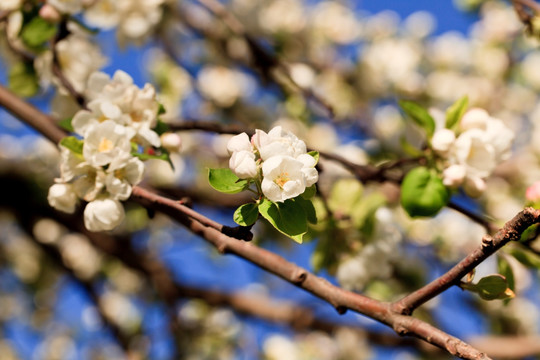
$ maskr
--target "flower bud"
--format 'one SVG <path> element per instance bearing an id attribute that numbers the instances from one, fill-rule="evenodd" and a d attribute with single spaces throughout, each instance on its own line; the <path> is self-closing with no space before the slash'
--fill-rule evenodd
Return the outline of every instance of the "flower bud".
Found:
<path id="1" fill-rule="evenodd" d="M 474 198 L 478 197 L 483 194 L 483 193 L 486 189 L 486 185 L 485 181 L 481 178 L 477 177 L 467 177 L 464 182 L 463 187 L 466 193 L 470 196 Z"/>
<path id="2" fill-rule="evenodd" d="M 466 168 L 462 165 L 452 165 L 443 171 L 443 184 L 448 187 L 455 188 L 459 187 L 463 182 L 465 178 L 466 174 Z"/>
<path id="3" fill-rule="evenodd" d="M 528 203 L 536 203 L 540 202 L 540 181 L 538 181 L 533 184 L 527 188 L 525 196 Z"/>
<path id="4" fill-rule="evenodd" d="M 460 128 L 464 131 L 475 128 L 479 129 L 484 130 L 490 117 L 486 110 L 479 108 L 472 108 L 466 112 L 463 116 L 460 123 Z"/>
<path id="5" fill-rule="evenodd" d="M 50 23 L 56 23 L 60 22 L 61 18 L 61 15 L 59 11 L 54 7 L 48 4 L 44 4 L 41 8 L 39 12 L 39 16 L 45 20 Z"/>
<path id="6" fill-rule="evenodd" d="M 176 133 L 165 133 L 161 135 L 161 142 L 162 146 L 170 152 L 173 153 L 179 153 L 182 147 L 182 140 L 180 136 Z"/>
<path id="7" fill-rule="evenodd" d="M 447 153 L 454 142 L 456 138 L 455 133 L 448 129 L 440 129 L 434 133 L 432 140 L 432 148 L 437 152 L 442 154 Z"/>
<path id="8" fill-rule="evenodd" d="M 60 184 L 55 184 L 50 187 L 47 198 L 50 205 L 54 208 L 60 211 L 71 214 L 74 213 L 78 200 L 76 193 L 75 193 L 71 184 L 59 183 Z"/>
<path id="9" fill-rule="evenodd" d="M 253 178 L 257 176 L 257 167 L 255 159 L 255 154 L 250 151 L 242 150 L 244 151 L 238 151 L 233 153 L 230 159 L 229 164 L 230 169 L 241 179 Z"/>
<path id="10" fill-rule="evenodd" d="M 84 223 L 86 228 L 90 231 L 96 232 L 100 231 L 111 230 L 118 226 L 123 220 L 125 216 L 124 208 L 120 202 L 116 200 L 108 198 L 100 198 L 88 203 L 84 211 Z"/>

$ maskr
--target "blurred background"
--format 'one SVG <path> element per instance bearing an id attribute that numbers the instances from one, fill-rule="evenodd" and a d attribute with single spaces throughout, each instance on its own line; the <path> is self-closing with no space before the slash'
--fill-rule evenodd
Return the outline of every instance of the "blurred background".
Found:
<path id="1" fill-rule="evenodd" d="M 209 123 L 251 130 L 281 125 L 305 141 L 310 148 L 339 155 L 356 164 L 378 164 L 410 157 L 401 139 L 418 146 L 422 139 L 396 106 L 399 99 L 412 99 L 430 108 L 435 115 L 466 94 L 472 106 L 483 107 L 516 132 L 513 158 L 498 167 L 483 196 L 475 201 L 458 192 L 452 201 L 477 214 L 485 214 L 499 226 L 523 209 L 525 188 L 540 178 L 540 120 L 540 54 L 537 34 L 527 35 L 512 6 L 504 0 L 405 1 L 231 0 L 222 3 L 238 22 L 224 22 L 205 6 L 214 1 L 131 1 L 133 9 L 107 25 L 90 9 L 107 6 L 107 0 L 98 0 L 74 18 L 99 32 L 76 31 L 57 46 L 63 71 L 81 93 L 91 72 L 101 70 L 111 75 L 120 68 L 132 76 L 137 85 L 154 84 L 167 111 L 162 117 L 181 138 L 181 149 L 171 155 L 174 170 L 165 161 L 149 160 L 144 184 L 172 197 L 188 199 L 194 209 L 219 222 L 233 227 L 232 213 L 248 196 L 218 194 L 207 185 L 205 169 L 228 166 L 227 140 L 232 136 L 199 130 Z M 291 359 L 447 359 L 451 357 L 416 342 L 398 338 L 386 327 L 353 312 L 340 316 L 328 304 L 234 256 L 220 256 L 216 250 L 163 215 L 151 213 L 135 203 L 126 202 L 127 220 L 112 233 L 90 233 L 83 229 L 81 213 L 69 216 L 55 212 L 46 202 L 47 190 L 58 174 L 58 148 L 0 108 L 0 359 Z M 485 231 L 481 226 L 450 208 L 430 220 L 412 220 L 399 208 L 398 187 L 390 183 L 361 184 L 341 164 L 327 160 L 321 162 L 320 201 L 316 204 L 320 223 L 309 230 L 309 240 L 298 246 L 261 222 L 254 229 L 256 243 L 342 286 L 382 300 L 393 301 L 443 273 L 478 245 Z M 515 339 L 533 339 L 517 357 L 540 353 L 538 337 L 540 295 L 538 277 L 540 247 L 531 238 L 526 246 L 512 246 L 478 267 L 477 277 L 502 271 L 513 276 L 516 297 L 510 301 L 484 301 L 475 295 L 453 287 L 418 310 L 415 315 L 460 338 L 496 349 L 493 334 Z M 18 94 L 59 120 L 71 118 L 78 106 L 47 69 L 48 50 L 33 51 L 30 63 L 9 33 L 12 16 L 0 24 L 0 84 L 13 86 L 15 74 L 28 76 Z M 302 320 L 316 318 L 306 329 Z"/>

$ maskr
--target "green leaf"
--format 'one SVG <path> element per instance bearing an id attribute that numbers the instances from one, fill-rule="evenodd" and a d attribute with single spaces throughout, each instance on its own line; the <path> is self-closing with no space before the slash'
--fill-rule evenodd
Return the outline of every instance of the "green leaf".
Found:
<path id="1" fill-rule="evenodd" d="M 143 161 L 147 160 L 154 159 L 162 160 L 170 162 L 169 154 L 165 152 L 153 154 L 145 153 L 132 152 L 132 155 L 138 158 Z"/>
<path id="2" fill-rule="evenodd" d="M 435 122 L 431 115 L 429 114 L 427 110 L 422 107 L 414 102 L 402 100 L 399 103 L 400 106 L 409 117 L 422 128 L 425 130 L 429 138 L 431 138 L 435 130 Z"/>
<path id="3" fill-rule="evenodd" d="M 353 209 L 351 213 L 351 218 L 355 227 L 359 229 L 368 236 L 372 234 L 375 226 L 375 214 L 378 209 L 386 203 L 386 199 L 385 196 L 379 193 L 373 193 L 362 198 Z"/>
<path id="4" fill-rule="evenodd" d="M 233 218 L 236 223 L 242 226 L 249 226 L 255 223 L 258 217 L 259 212 L 258 208 L 258 204 L 254 203 L 247 203 L 249 204 L 244 204 L 238 207 L 234 213 Z"/>
<path id="5" fill-rule="evenodd" d="M 445 127 L 449 129 L 454 129 L 459 123 L 468 106 L 468 97 L 464 96 L 456 101 L 456 102 L 447 109 L 446 114 L 446 118 Z"/>
<path id="6" fill-rule="evenodd" d="M 292 199 L 289 199 L 282 203 L 275 203 L 265 198 L 259 205 L 259 213 L 266 219 L 279 231 L 292 239 L 298 243 L 302 243 L 303 239 L 303 235 L 307 232 L 307 216 L 303 207 Z"/>
<path id="7" fill-rule="evenodd" d="M 508 288 L 513 291 L 515 291 L 515 279 L 514 274 L 512 268 L 510 264 L 506 258 L 506 255 L 503 256 L 499 255 L 497 259 L 498 271 L 498 273 L 505 277 L 506 280 L 508 284 Z M 505 304 L 506 304 L 511 300 L 507 299 L 509 300 L 505 300 Z"/>
<path id="8" fill-rule="evenodd" d="M 82 155 L 83 149 L 84 141 L 79 139 L 74 136 L 67 136 L 69 137 L 65 137 L 60 141 L 60 145 L 68 149 L 74 153 L 77 154 Z"/>
<path id="9" fill-rule="evenodd" d="M 540 257 L 528 251 L 526 251 L 516 248 L 511 248 L 510 247 L 509 252 L 514 258 L 527 267 L 533 269 L 540 269 Z"/>
<path id="10" fill-rule="evenodd" d="M 424 216 L 433 216 L 443 207 L 448 203 L 449 197 L 449 192 L 443 184 L 436 172 L 425 167 L 417 167 L 409 172 L 405 177 L 402 183 L 401 190 L 401 203 L 403 207 L 411 217 Z"/>
<path id="11" fill-rule="evenodd" d="M 423 155 L 423 152 L 417 148 L 408 141 L 405 136 L 401 136 L 403 137 L 400 137 L 400 145 L 403 150 L 407 155 L 415 157 L 419 157 L 419 156 Z"/>
<path id="12" fill-rule="evenodd" d="M 38 16 L 36 16 L 28 23 L 23 27 L 21 31 L 20 36 L 25 45 L 33 49 L 38 49 L 46 42 L 56 35 L 57 29 L 56 25 L 48 22 L 42 18 Z"/>
<path id="13" fill-rule="evenodd" d="M 318 151 L 311 151 L 307 153 L 312 156 L 315 159 L 316 163 L 314 164 L 317 164 L 319 160 L 320 155 Z"/>
<path id="14" fill-rule="evenodd" d="M 246 189 L 248 185 L 248 181 L 239 179 L 229 168 L 225 168 L 223 169 L 209 169 L 208 178 L 210 185 L 216 190 L 225 193 L 233 194 L 238 193 Z"/>
<path id="15" fill-rule="evenodd" d="M 530 226 L 522 233 L 519 241 L 521 242 L 525 242 L 534 240 L 538 235 L 538 230 L 539 224 L 534 224 Z"/>
<path id="16" fill-rule="evenodd" d="M 316 186 L 317 185 L 313 185 L 311 186 L 306 188 L 306 190 L 301 195 L 304 199 L 308 200 L 314 197 L 317 191 Z"/>
<path id="17" fill-rule="evenodd" d="M 499 274 L 495 274 L 482 278 L 476 285 L 476 291 L 482 299 L 487 300 L 504 299 L 511 298 L 515 296 L 514 292 L 509 288 L 508 283 L 505 277 Z"/>
<path id="18" fill-rule="evenodd" d="M 363 187 L 362 183 L 355 179 L 350 178 L 348 179 L 339 179 L 333 186 L 328 201 L 329 208 L 334 212 L 338 212 L 342 214 L 350 214 L 357 202 L 359 202 L 363 193 Z"/>
<path id="19" fill-rule="evenodd" d="M 166 113 L 166 110 L 163 104 L 159 103 L 159 106 L 157 116 L 161 115 Z"/>
<path id="20" fill-rule="evenodd" d="M 72 124 L 72 117 L 68 118 L 66 118 L 58 122 L 58 126 L 69 132 L 74 132 L 74 130 Z"/>
<path id="21" fill-rule="evenodd" d="M 158 118 L 157 123 L 153 130 L 159 135 L 161 135 L 164 133 L 169 131 L 169 127 L 168 124 L 159 119 Z"/>
<path id="22" fill-rule="evenodd" d="M 307 199 L 302 196 L 299 196 L 294 199 L 294 201 L 302 206 L 305 212 L 307 217 L 307 221 L 312 224 L 317 224 L 317 217 L 315 208 L 311 200 Z"/>
<path id="23" fill-rule="evenodd" d="M 31 62 L 18 62 L 10 69 L 8 77 L 9 88 L 17 95 L 24 97 L 30 97 L 34 95 L 38 92 L 39 88 L 39 84 L 37 75 L 33 66 Z"/>

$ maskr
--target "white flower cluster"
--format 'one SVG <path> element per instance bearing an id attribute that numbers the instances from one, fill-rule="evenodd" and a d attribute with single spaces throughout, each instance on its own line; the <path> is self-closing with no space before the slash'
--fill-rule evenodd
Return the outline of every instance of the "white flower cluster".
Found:
<path id="1" fill-rule="evenodd" d="M 318 173 L 315 167 L 316 159 L 307 153 L 306 144 L 293 134 L 282 129 L 281 126 L 277 126 L 267 133 L 261 130 L 257 130 L 250 140 L 246 133 L 239 134 L 230 139 L 227 145 L 227 149 L 231 155 L 229 165 L 232 171 L 241 179 L 260 179 L 262 174 L 261 190 L 268 199 L 274 202 L 282 202 L 300 195 L 310 186 L 316 183 L 318 179 Z"/>
<path id="2" fill-rule="evenodd" d="M 486 188 L 485 178 L 489 176 L 500 162 L 509 159 L 514 133 L 501 120 L 491 117 L 485 110 L 478 108 L 472 108 L 463 115 L 459 125 L 460 132 L 457 138 L 454 131 L 447 129 L 440 129 L 436 131 L 432 139 L 432 147 L 437 154 L 447 160 L 447 166 L 443 172 L 443 182 L 445 186 L 456 188 L 462 185 L 467 194 L 473 197 L 480 196 Z"/>
<path id="3" fill-rule="evenodd" d="M 142 180 L 144 168 L 142 161 L 132 155 L 133 147 L 146 149 L 150 146 L 159 147 L 161 143 L 158 134 L 151 129 L 156 125 L 159 106 L 154 88 L 147 83 L 142 90 L 133 84 L 132 77 L 121 71 L 117 71 L 111 80 L 105 73 L 96 72 L 90 76 L 87 92 L 89 101 L 87 110 L 81 110 L 73 118 L 72 125 L 75 132 L 83 138 L 82 154 L 61 146 L 61 174 L 56 184 L 50 188 L 48 198 L 50 205 L 59 210 L 69 213 L 74 213 L 79 198 L 89 202 L 84 210 L 84 222 L 88 230 L 93 231 L 111 230 L 122 222 L 125 215 L 120 201 L 128 199 L 131 194 L 132 187 Z"/>

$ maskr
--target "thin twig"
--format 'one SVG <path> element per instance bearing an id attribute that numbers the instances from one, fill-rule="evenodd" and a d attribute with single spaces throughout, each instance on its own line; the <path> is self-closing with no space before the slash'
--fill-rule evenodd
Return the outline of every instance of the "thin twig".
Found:
<path id="1" fill-rule="evenodd" d="M 518 240 L 523 232 L 530 226 L 538 222 L 540 218 L 540 210 L 536 210 L 532 208 L 526 208 L 511 220 L 492 237 L 487 234 L 482 240 L 482 245 L 466 257 L 447 272 L 433 281 L 396 302 L 392 306 L 394 310 L 400 313 L 409 315 L 418 307 L 459 282 L 462 278 L 473 270 L 477 266 L 509 242 Z"/>

